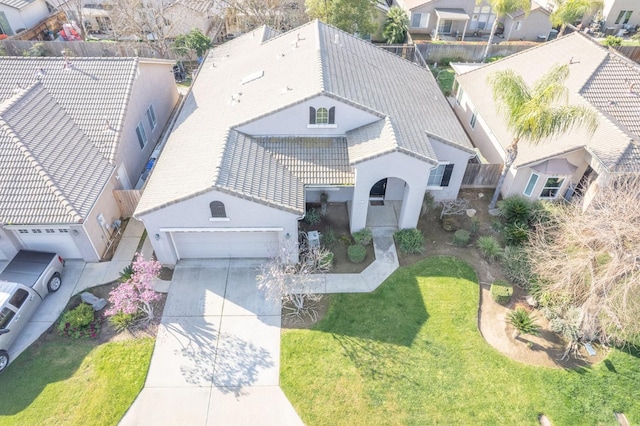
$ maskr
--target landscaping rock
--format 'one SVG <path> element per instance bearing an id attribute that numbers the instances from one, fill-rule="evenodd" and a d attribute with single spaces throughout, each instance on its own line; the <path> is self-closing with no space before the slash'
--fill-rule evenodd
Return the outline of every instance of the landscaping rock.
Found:
<path id="1" fill-rule="evenodd" d="M 532 307 L 536 308 L 538 305 L 538 301 L 532 296 L 527 296 L 526 299 L 527 304 Z"/>
<path id="2" fill-rule="evenodd" d="M 476 215 L 477 211 L 474 209 L 467 209 L 466 211 L 466 215 L 469 217 L 474 217 Z"/>
<path id="3" fill-rule="evenodd" d="M 99 311 L 106 306 L 107 302 L 104 298 L 99 298 L 89 292 L 83 292 L 80 296 L 81 300 L 86 303 L 92 305 L 94 311 Z"/>
<path id="4" fill-rule="evenodd" d="M 477 194 L 478 198 L 478 199 L 482 199 L 484 196 L 484 194 L 480 192 L 480 193 Z"/>

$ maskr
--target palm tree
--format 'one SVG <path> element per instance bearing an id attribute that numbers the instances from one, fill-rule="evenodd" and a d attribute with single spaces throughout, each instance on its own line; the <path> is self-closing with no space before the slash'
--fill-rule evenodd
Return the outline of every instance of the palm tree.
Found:
<path id="1" fill-rule="evenodd" d="M 512 70 L 500 71 L 490 76 L 488 81 L 493 91 L 493 98 L 496 103 L 498 112 L 505 116 L 508 129 L 513 133 L 513 139 L 506 152 L 503 168 L 494 194 L 488 209 L 495 209 L 506 175 L 516 159 L 518 151 L 518 143 L 522 140 L 535 145 L 550 137 L 566 133 L 575 127 L 585 125 L 591 133 L 595 132 L 598 124 L 596 112 L 589 107 L 560 104 L 562 98 L 566 101 L 568 90 L 563 84 L 569 75 L 569 65 L 556 65 L 530 87 L 526 83 L 523 78 Z"/>
<path id="2" fill-rule="evenodd" d="M 482 61 L 483 63 L 488 56 L 499 21 L 502 17 L 522 9 L 527 16 L 531 8 L 531 0 L 488 0 L 488 2 L 491 6 L 493 12 L 496 16 L 493 22 L 489 38 Z M 486 1 L 484 0 L 476 0 L 476 4 L 480 5 Z"/>
<path id="3" fill-rule="evenodd" d="M 405 11 L 398 6 L 394 6 L 389 9 L 387 14 L 383 32 L 383 36 L 387 44 L 404 43 L 409 24 L 409 20 Z"/>
<path id="4" fill-rule="evenodd" d="M 581 19 L 587 14 L 595 11 L 603 7 L 603 0 L 555 0 L 555 9 L 550 17 L 552 25 L 555 27 L 560 26 L 559 35 L 563 35 L 567 25 L 572 24 Z"/>

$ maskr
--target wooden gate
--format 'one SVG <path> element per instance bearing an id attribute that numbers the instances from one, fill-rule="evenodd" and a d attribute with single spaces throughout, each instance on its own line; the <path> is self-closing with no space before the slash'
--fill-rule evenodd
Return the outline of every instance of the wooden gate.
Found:
<path id="1" fill-rule="evenodd" d="M 502 168 L 502 164 L 478 164 L 468 163 L 461 186 L 462 188 L 496 188 L 500 173 Z"/>
<path id="2" fill-rule="evenodd" d="M 122 218 L 123 217 L 131 217 L 133 214 L 141 197 L 142 192 L 139 190 L 114 190 L 113 192 L 116 199 L 120 208 Z"/>

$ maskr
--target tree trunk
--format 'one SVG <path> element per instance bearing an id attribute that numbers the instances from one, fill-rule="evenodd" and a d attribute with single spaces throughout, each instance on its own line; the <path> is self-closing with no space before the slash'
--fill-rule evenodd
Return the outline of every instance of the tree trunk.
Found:
<path id="1" fill-rule="evenodd" d="M 497 15 L 492 25 L 491 30 L 489 37 L 489 39 L 481 62 L 485 62 L 488 56 L 494 37 L 495 32 L 497 28 L 499 17 L 498 15 Z"/>
<path id="2" fill-rule="evenodd" d="M 518 150 L 518 145 L 519 139 L 520 138 L 516 137 L 507 149 L 505 158 L 505 162 L 502 170 L 492 199 L 489 206 L 489 210 L 492 210 L 496 208 L 497 201 L 499 196 L 507 174 L 509 170 L 514 162 L 517 156 Z"/>

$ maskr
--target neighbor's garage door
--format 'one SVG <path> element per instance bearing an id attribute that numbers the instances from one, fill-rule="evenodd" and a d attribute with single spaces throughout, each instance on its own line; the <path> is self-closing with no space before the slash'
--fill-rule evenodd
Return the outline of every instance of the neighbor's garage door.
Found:
<path id="1" fill-rule="evenodd" d="M 57 253 L 66 259 L 77 259 L 82 258 L 80 252 L 68 230 L 50 229 L 29 229 L 18 231 L 14 231 L 16 236 L 22 243 L 23 248 L 29 250 L 45 251 Z"/>
<path id="2" fill-rule="evenodd" d="M 277 249 L 279 241 L 278 231 L 257 231 L 253 232 L 241 231 L 233 231 L 231 232 L 172 232 L 172 237 L 180 259 L 199 258 L 264 258 L 273 256 Z"/>

